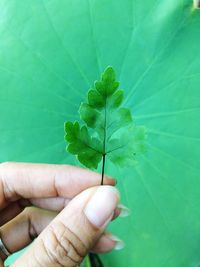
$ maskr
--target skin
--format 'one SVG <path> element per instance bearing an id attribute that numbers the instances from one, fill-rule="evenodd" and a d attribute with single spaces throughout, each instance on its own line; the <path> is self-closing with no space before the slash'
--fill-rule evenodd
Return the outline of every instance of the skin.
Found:
<path id="1" fill-rule="evenodd" d="M 107 203 L 112 203 L 111 214 L 105 225 L 99 226 L 93 224 L 84 213 L 87 205 L 99 188 L 101 178 L 100 174 L 84 169 L 68 165 L 39 164 L 7 162 L 0 164 L 0 234 L 4 244 L 11 253 L 18 251 L 29 244 L 34 240 L 33 244 L 26 251 L 11 267 L 42 267 L 46 266 L 51 267 L 72 267 L 78 265 L 89 251 L 100 253 L 104 253 L 112 250 L 117 243 L 111 239 L 109 234 L 105 232 L 105 228 L 110 221 L 118 216 L 120 212 L 117 207 L 119 200 L 118 192 L 112 187 L 117 183 L 113 178 L 105 177 L 103 189 L 107 190 L 110 201 Z M 6 256 L 0 251 L 0 266 L 3 267 Z"/>

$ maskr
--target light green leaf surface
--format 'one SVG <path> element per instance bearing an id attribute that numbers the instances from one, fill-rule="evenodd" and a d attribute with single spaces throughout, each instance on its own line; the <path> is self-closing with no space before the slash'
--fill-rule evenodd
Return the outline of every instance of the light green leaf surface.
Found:
<path id="1" fill-rule="evenodd" d="M 117 77 L 125 92 L 126 106 L 132 109 L 136 125 L 144 125 L 148 132 L 148 152 L 140 157 L 138 166 L 122 170 L 109 166 L 106 172 L 118 177 L 118 186 L 122 195 L 122 201 L 132 209 L 132 215 L 126 219 L 119 219 L 111 225 L 112 230 L 126 242 L 126 248 L 120 252 L 114 252 L 103 257 L 104 262 L 109 266 L 124 267 L 128 266 L 143 267 L 198 267 L 200 263 L 199 245 L 200 241 L 200 211 L 199 207 L 200 191 L 200 126 L 199 122 L 200 112 L 200 11 L 192 8 L 192 0 L 165 0 L 161 1 L 153 0 L 144 1 L 134 0 L 97 0 L 0 0 L 0 156 L 0 161 L 10 160 L 77 164 L 74 157 L 66 154 L 63 127 L 64 120 L 78 120 L 78 108 L 87 91 L 99 77 L 106 66 L 111 65 L 115 68 Z"/>

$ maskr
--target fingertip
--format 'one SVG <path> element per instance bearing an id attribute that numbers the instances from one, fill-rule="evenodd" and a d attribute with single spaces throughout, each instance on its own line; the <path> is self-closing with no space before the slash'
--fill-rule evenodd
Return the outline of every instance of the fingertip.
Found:
<path id="1" fill-rule="evenodd" d="M 114 250 L 119 250 L 123 249 L 125 245 L 123 241 L 116 236 L 111 234 L 112 233 L 104 233 L 100 238 L 91 251 L 97 253 L 106 253 L 110 252 Z"/>
<path id="2" fill-rule="evenodd" d="M 105 226 L 109 223 L 113 216 L 115 210 L 119 202 L 120 198 L 120 194 L 118 190 L 114 187 L 109 185 L 102 185 L 104 186 L 99 186 L 90 199 L 85 207 L 84 212 L 87 218 L 90 222 L 93 225 L 98 228 L 105 228 Z"/>
<path id="3" fill-rule="evenodd" d="M 124 205 L 120 204 L 117 206 L 117 210 L 118 208 L 120 212 L 119 211 L 119 216 L 122 217 L 126 217 L 130 215 L 131 214 L 131 210 L 127 207 Z"/>
<path id="4" fill-rule="evenodd" d="M 105 176 L 104 180 L 104 184 L 115 186 L 117 184 L 117 180 L 114 178 L 110 176 Z"/>
<path id="5" fill-rule="evenodd" d="M 114 244 L 113 249 L 116 250 L 120 250 L 124 248 L 125 244 L 123 241 L 116 236 L 112 234 L 107 234 L 107 238 L 112 241 L 114 242 Z"/>

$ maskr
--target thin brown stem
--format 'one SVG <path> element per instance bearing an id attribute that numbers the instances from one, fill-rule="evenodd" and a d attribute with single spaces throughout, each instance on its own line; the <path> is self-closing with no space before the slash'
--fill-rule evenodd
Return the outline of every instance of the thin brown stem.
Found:
<path id="1" fill-rule="evenodd" d="M 105 160 L 106 154 L 103 154 L 103 158 L 102 167 L 102 174 L 101 181 L 101 185 L 103 185 L 104 176 L 105 168 Z"/>
<path id="2" fill-rule="evenodd" d="M 102 166 L 102 174 L 101 181 L 101 185 L 103 185 L 104 176 L 105 168 L 105 164 L 106 150 L 106 146 L 107 136 L 106 138 L 107 131 L 106 133 L 107 129 L 107 100 L 105 97 L 105 106 L 104 121 L 104 133 L 103 148 L 103 154 L 102 158 L 103 156 L 102 161 L 103 159 Z"/>

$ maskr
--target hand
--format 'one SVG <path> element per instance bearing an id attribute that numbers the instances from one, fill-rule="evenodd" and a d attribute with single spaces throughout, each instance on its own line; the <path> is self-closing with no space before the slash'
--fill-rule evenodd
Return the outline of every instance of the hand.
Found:
<path id="1" fill-rule="evenodd" d="M 1 163 L 0 168 L 0 236 L 5 246 L 10 253 L 17 251 L 28 245 L 35 239 L 32 245 L 27 249 L 25 253 L 12 264 L 12 267 L 39 267 L 43 266 L 54 267 L 75 267 L 81 262 L 86 254 L 90 251 L 101 253 L 110 251 L 117 245 L 116 240 L 105 232 L 105 228 L 112 219 L 119 215 L 120 211 L 117 207 L 119 200 L 119 195 L 117 190 L 113 187 L 115 180 L 111 178 L 105 177 L 104 182 L 105 186 L 98 186 L 101 179 L 100 174 L 84 169 L 67 165 L 34 164 L 24 163 Z M 0 250 L 0 266 L 4 266 L 3 262 L 6 258 L 3 252 Z"/>

